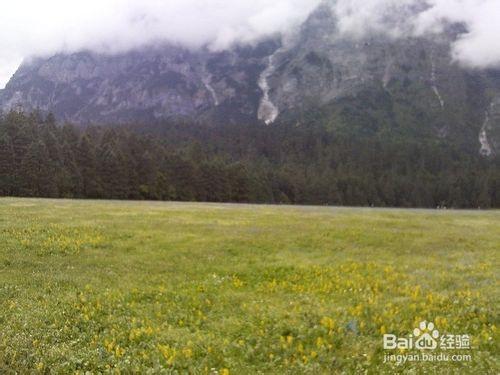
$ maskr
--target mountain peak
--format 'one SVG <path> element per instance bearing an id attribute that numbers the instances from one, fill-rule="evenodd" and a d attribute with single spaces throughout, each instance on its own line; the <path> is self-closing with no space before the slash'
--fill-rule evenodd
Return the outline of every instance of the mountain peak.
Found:
<path id="1" fill-rule="evenodd" d="M 121 123 L 161 121 L 167 119 L 187 119 L 204 122 L 246 123 L 261 122 L 269 125 L 277 121 L 302 121 L 310 117 L 308 113 L 318 113 L 323 124 L 333 130 L 366 133 L 396 132 L 440 138 L 464 143 L 486 155 L 498 153 L 500 140 L 496 101 L 500 99 L 500 84 L 497 71 L 468 70 L 452 61 L 450 46 L 459 31 L 451 28 L 433 36 L 397 38 L 376 34 L 358 38 L 344 37 L 339 32 L 334 13 L 327 2 L 323 2 L 308 18 L 297 33 L 280 42 L 275 39 L 265 40 L 253 46 L 237 47 L 227 51 L 213 52 L 205 48 L 193 50 L 171 45 L 155 46 L 113 55 L 84 52 L 32 59 L 23 64 L 0 95 L 0 106 L 4 111 L 19 108 L 54 112 L 59 119 L 76 123 Z"/>

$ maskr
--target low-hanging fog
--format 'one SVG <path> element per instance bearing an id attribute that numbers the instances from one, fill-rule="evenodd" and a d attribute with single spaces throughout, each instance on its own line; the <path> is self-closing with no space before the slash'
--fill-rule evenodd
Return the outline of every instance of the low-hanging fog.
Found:
<path id="1" fill-rule="evenodd" d="M 192 48 L 205 45 L 214 50 L 226 49 L 237 43 L 251 43 L 264 37 L 278 33 L 284 33 L 297 28 L 320 3 L 325 2 L 332 6 L 338 19 L 339 31 L 348 37 L 361 37 L 366 33 L 378 32 L 397 37 L 437 32 L 448 22 L 462 22 L 468 30 L 453 46 L 453 55 L 456 60 L 469 67 L 476 68 L 500 66 L 500 51 L 498 39 L 500 32 L 500 0 L 256 0 L 44 0 L 18 0 L 0 2 L 0 88 L 4 86 L 24 57 L 35 55 L 48 55 L 58 52 L 70 52 L 86 49 L 110 53 L 122 52 L 154 43 L 167 42 L 180 44 Z"/>

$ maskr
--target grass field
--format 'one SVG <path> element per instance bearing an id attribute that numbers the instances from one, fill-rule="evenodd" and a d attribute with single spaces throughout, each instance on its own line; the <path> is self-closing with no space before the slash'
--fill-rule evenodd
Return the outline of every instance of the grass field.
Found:
<path id="1" fill-rule="evenodd" d="M 104 202 L 0 199 L 0 372 L 34 373 L 115 372 L 220 374 L 345 373 L 499 373 L 499 297 L 500 211 L 467 211 L 392 210 L 164 203 Z M 385 363 L 382 337 L 385 332 L 407 337 L 421 320 L 433 321 L 441 333 L 470 334 L 472 361 Z"/>

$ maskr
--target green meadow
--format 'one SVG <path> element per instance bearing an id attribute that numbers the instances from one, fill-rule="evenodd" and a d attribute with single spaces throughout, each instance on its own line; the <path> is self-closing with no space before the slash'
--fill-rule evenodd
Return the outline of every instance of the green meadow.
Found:
<path id="1" fill-rule="evenodd" d="M 395 210 L 181 203 L 0 199 L 0 373 L 58 373 L 275 374 L 387 373 L 499 374 L 499 295 L 500 211 Z M 383 350 L 383 334 L 406 337 L 423 321 L 433 322 L 441 334 L 469 334 L 471 349 L 437 349 L 426 353 L 470 356 L 468 360 L 384 362 L 386 354 L 403 355 L 419 353 L 416 349 Z"/>

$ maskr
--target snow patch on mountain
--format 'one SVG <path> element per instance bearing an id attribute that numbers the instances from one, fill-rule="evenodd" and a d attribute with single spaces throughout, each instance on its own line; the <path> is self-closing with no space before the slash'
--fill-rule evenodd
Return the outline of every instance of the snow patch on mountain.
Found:
<path id="1" fill-rule="evenodd" d="M 391 60 L 386 66 L 385 68 L 384 75 L 382 80 L 383 88 L 386 90 L 391 79 L 391 72 L 393 63 Z"/>
<path id="2" fill-rule="evenodd" d="M 272 124 L 278 117 L 280 112 L 278 107 L 271 101 L 270 94 L 270 89 L 269 79 L 274 73 L 276 71 L 275 60 L 277 54 L 283 51 L 283 48 L 280 48 L 273 54 L 268 57 L 268 63 L 266 68 L 261 74 L 259 79 L 258 84 L 263 93 L 263 94 L 258 111 L 258 119 L 265 122 L 268 125 Z"/>
<path id="3" fill-rule="evenodd" d="M 210 94 L 212 98 L 215 105 L 217 107 L 220 103 L 217 94 L 213 86 L 212 85 L 212 75 L 207 72 L 206 68 L 205 66 L 203 72 L 202 77 L 202 81 L 205 87 Z"/>
<path id="4" fill-rule="evenodd" d="M 489 127 L 490 119 L 489 113 L 490 112 L 486 111 L 485 120 L 479 134 L 479 141 L 481 145 L 480 152 L 481 155 L 487 157 L 491 156 L 493 152 L 492 147 L 489 141 L 487 131 Z"/>
<path id="5" fill-rule="evenodd" d="M 443 109 L 445 105 L 444 99 L 443 98 L 437 86 L 437 82 L 436 67 L 435 60 L 433 55 L 431 55 L 431 86 L 434 93 L 438 99 L 441 107 Z"/>

